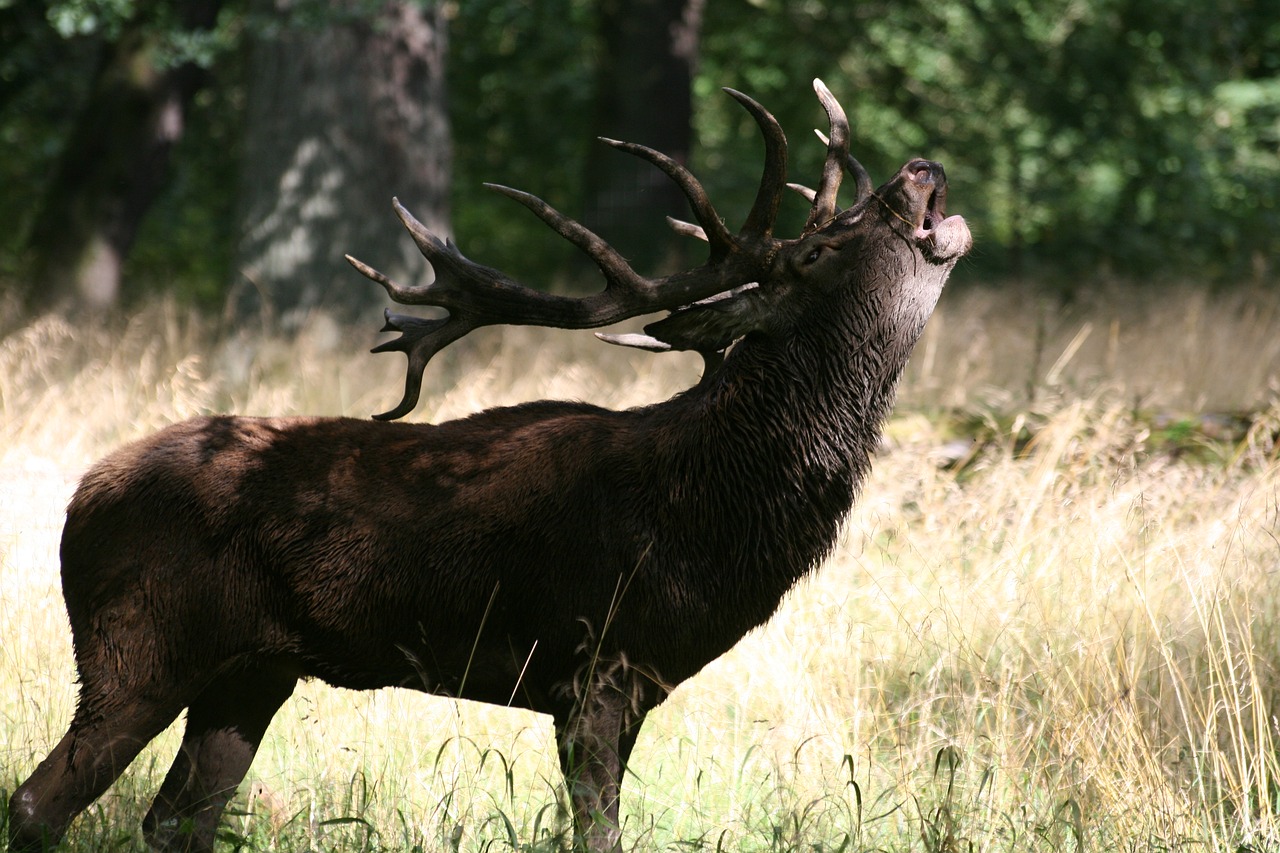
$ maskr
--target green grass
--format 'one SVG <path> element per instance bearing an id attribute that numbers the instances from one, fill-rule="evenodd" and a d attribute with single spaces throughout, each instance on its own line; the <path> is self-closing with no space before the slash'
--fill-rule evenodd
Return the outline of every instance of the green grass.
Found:
<path id="1" fill-rule="evenodd" d="M 1026 851 L 1273 850 L 1280 846 L 1280 479 L 1279 296 L 1262 291 L 1211 299 L 1192 288 L 1168 287 L 1114 298 L 1088 295 L 1066 310 L 1019 291 L 948 294 L 916 352 L 882 453 L 831 561 L 788 596 L 775 619 L 677 690 L 646 722 L 623 794 L 624 843 L 639 850 Z M 63 507 L 83 467 L 121 442 L 197 412 L 365 414 L 391 407 L 402 381 L 402 360 L 364 354 L 376 335 L 316 317 L 293 339 L 254 330 L 233 334 L 170 306 L 155 306 L 106 331 L 44 316 L 12 328 L 0 342 L 0 780 L 5 797 L 61 735 L 74 701 L 74 670 L 57 581 L 56 547 Z M 358 694 L 309 683 L 280 711 L 225 826 L 248 850 L 558 850 L 565 824 L 549 720 L 534 714 L 395 691 Z M 440 420 L 494 404 L 566 396 L 622 407 L 662 398 L 696 378 L 696 360 L 606 349 L 587 334 L 515 329 L 478 334 L 432 366 L 419 418 Z M 140 847 L 137 826 L 177 746 L 171 730 L 73 827 L 66 850 Z M 957 440 L 969 442 L 961 456 L 939 452 Z"/>

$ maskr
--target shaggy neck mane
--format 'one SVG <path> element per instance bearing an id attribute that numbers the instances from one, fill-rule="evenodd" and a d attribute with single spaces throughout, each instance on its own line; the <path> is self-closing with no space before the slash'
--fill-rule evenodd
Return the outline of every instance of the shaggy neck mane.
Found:
<path id="1" fill-rule="evenodd" d="M 906 357 L 879 337 L 859 342 L 846 334 L 839 343 L 828 336 L 794 337 L 781 343 L 755 336 L 740 343 L 708 386 L 689 390 L 667 404 L 645 410 L 662 424 L 653 434 L 668 434 L 671 443 L 654 448 L 653 474 L 671 497 L 670 519 L 682 529 L 665 528 L 651 558 L 685 565 L 685 584 L 723 605 L 707 616 L 706 634 L 722 635 L 725 651 L 745 632 L 769 619 L 786 592 L 830 553 L 870 463 Z M 669 676 L 687 677 L 678 663 L 668 662 Z M 704 650 L 716 641 L 709 636 L 700 639 Z M 673 560 L 682 551 L 686 560 Z"/>

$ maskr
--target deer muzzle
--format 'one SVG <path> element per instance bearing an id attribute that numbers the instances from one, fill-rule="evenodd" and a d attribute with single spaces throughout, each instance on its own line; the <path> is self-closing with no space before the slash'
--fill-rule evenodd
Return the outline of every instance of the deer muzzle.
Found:
<path id="1" fill-rule="evenodd" d="M 909 198 L 914 227 L 914 236 L 928 256 L 933 260 L 946 261 L 957 259 L 972 248 L 972 235 L 963 217 L 957 215 L 948 217 L 945 213 L 947 186 L 945 172 L 941 164 L 926 160 L 913 160 L 903 167 L 905 195 Z"/>

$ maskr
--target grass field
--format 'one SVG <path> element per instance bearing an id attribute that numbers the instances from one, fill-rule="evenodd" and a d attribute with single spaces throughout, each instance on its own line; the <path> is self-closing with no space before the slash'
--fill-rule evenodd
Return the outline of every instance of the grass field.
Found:
<path id="1" fill-rule="evenodd" d="M 1178 286 L 1080 297 L 1068 307 L 1014 287 L 947 294 L 917 350 L 877 464 L 832 559 L 790 595 L 773 621 L 681 687 L 645 724 L 623 794 L 624 842 L 635 850 L 1062 851 L 1275 851 L 1280 846 L 1280 296 L 1273 290 L 1216 296 Z M 64 504 L 85 466 L 120 443 L 197 412 L 364 414 L 387 409 L 398 399 L 403 360 L 365 354 L 377 335 L 316 317 L 290 338 L 251 329 L 229 332 L 168 305 L 143 310 L 109 330 L 81 329 L 53 316 L 10 325 L 0 342 L 0 780 L 4 798 L 62 734 L 74 700 L 74 674 L 55 558 Z M 309 683 L 279 713 L 226 823 L 227 837 L 255 850 L 555 850 L 564 825 L 549 720 L 533 714 L 394 691 L 358 694 Z M 572 397 L 620 407 L 658 400 L 697 378 L 695 361 L 607 349 L 588 334 L 516 329 L 475 335 L 432 366 L 418 418 L 438 420 L 494 405 L 542 397 Z M 66 850 L 141 847 L 137 826 L 177 746 L 172 729 L 73 828 Z"/>

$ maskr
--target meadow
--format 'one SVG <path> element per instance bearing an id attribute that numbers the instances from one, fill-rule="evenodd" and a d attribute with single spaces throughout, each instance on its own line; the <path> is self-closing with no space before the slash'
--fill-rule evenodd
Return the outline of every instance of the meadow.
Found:
<path id="1" fill-rule="evenodd" d="M 886 851 L 1275 851 L 1280 846 L 1280 295 L 1274 287 L 1216 293 L 1184 285 L 1098 288 L 1063 304 L 1028 285 L 948 291 L 913 358 L 873 471 L 832 558 L 789 595 L 772 621 L 678 689 L 646 722 L 623 791 L 624 845 L 637 850 Z M 160 303 L 100 328 L 49 316 L 0 320 L 0 792 L 4 800 L 62 734 L 74 703 L 75 676 L 58 583 L 57 544 L 65 505 L 84 467 L 123 442 L 198 413 L 369 415 L 398 400 L 403 359 L 367 354 L 378 321 L 357 327 L 315 315 L 290 333 L 235 327 Z M 549 720 L 530 713 L 396 691 L 357 693 L 306 683 L 278 715 L 224 826 L 230 849 L 290 851 L 558 850 L 566 822 Z M 511 328 L 478 332 L 433 363 L 415 419 L 440 420 L 491 406 L 545 397 L 576 398 L 621 408 L 656 401 L 697 380 L 697 359 L 609 349 L 587 334 Z M 147 748 L 113 789 L 73 825 L 65 850 L 141 849 L 140 822 L 177 746 L 177 726 Z"/>

